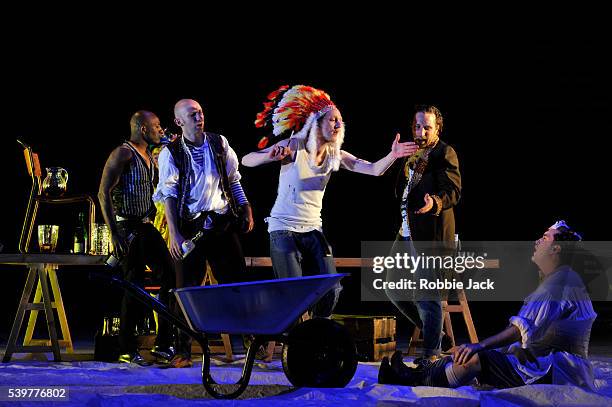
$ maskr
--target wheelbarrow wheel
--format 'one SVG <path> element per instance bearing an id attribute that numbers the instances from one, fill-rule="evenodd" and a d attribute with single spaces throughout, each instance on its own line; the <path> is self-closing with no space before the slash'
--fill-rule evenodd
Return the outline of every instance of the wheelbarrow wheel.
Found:
<path id="1" fill-rule="evenodd" d="M 299 324 L 290 331 L 283 348 L 282 362 L 285 373 L 290 382 L 297 387 L 343 387 L 347 385 L 354 375 L 357 367 L 357 359 L 355 345 L 349 333 L 345 327 L 331 320 L 325 319 L 312 319 Z"/>

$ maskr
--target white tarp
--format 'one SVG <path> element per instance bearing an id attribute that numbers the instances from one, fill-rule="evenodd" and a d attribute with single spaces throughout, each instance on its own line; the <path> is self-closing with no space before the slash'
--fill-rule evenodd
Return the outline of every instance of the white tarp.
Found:
<path id="1" fill-rule="evenodd" d="M 0 386 L 65 386 L 69 388 L 70 401 L 55 404 L 61 406 L 99 406 L 140 406 L 153 407 L 187 403 L 191 405 L 226 404 L 240 404 L 274 406 L 298 405 L 302 406 L 363 405 L 394 406 L 405 405 L 452 406 L 522 406 L 526 405 L 585 406 L 612 406 L 612 358 L 598 358 L 593 361 L 598 392 L 590 393 L 573 386 L 534 385 L 511 389 L 482 391 L 470 386 L 453 389 L 381 385 L 377 384 L 378 363 L 360 363 L 355 377 L 347 387 L 342 389 L 293 389 L 284 374 L 280 361 L 267 364 L 257 364 L 253 370 L 249 389 L 244 400 L 227 401 L 206 399 L 201 381 L 200 364 L 188 369 L 165 369 L 99 362 L 50 362 L 22 361 L 0 364 Z M 230 364 L 217 363 L 213 368 L 213 377 L 220 382 L 234 382 L 239 378 L 242 364 L 241 360 Z M 24 405 L 41 406 L 47 403 L 34 401 L 29 403 L 4 402 L 0 404 L 13 406 Z"/>

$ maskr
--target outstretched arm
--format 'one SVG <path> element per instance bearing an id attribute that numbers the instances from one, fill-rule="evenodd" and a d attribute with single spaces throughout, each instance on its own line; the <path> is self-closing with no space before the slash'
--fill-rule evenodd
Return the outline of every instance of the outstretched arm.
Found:
<path id="1" fill-rule="evenodd" d="M 293 157 L 293 153 L 291 139 L 285 139 L 278 142 L 272 146 L 262 150 L 249 153 L 243 157 L 241 161 L 244 166 L 253 167 L 277 161 L 281 161 L 288 156 Z"/>
<path id="2" fill-rule="evenodd" d="M 390 152 L 385 157 L 373 163 L 360 159 L 345 151 L 341 150 L 342 164 L 348 170 L 369 175 L 378 176 L 382 175 L 393 163 L 397 158 L 406 157 L 411 155 L 418 150 L 418 145 L 412 142 L 399 143 L 400 135 L 401 134 L 397 133 Z"/>

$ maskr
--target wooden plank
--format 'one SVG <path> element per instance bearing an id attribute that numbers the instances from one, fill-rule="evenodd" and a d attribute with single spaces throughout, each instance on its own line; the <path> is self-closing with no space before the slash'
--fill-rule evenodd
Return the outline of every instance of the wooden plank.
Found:
<path id="1" fill-rule="evenodd" d="M 10 361 L 13 353 L 16 352 L 17 347 L 17 341 L 25 315 L 25 308 L 27 303 L 28 303 L 35 284 L 37 273 L 37 269 L 34 267 L 30 267 L 29 271 L 18 308 L 16 316 L 10 333 L 9 338 L 3 359 L 4 364 L 5 363 Z"/>
<path id="2" fill-rule="evenodd" d="M 229 362 L 233 361 L 233 353 L 230 345 L 230 351 L 228 354 L 227 346 L 232 344 L 226 344 L 222 338 L 223 337 L 209 340 L 208 346 L 211 354 L 225 354 L 225 358 L 224 360 Z M 194 354 L 202 354 L 202 349 L 200 345 L 197 341 L 193 340 L 191 347 L 191 352 Z M 225 333 L 221 335 L 226 335 Z M 229 334 L 228 337 L 229 342 Z"/>
<path id="3" fill-rule="evenodd" d="M 66 316 L 65 310 L 61 293 L 56 273 L 55 267 L 49 265 L 47 268 L 53 294 L 54 303 L 52 303 L 52 307 L 56 308 L 60 325 L 62 336 L 62 340 L 67 342 L 69 344 L 66 348 L 67 353 L 73 353 L 73 346 Z"/>
<path id="4" fill-rule="evenodd" d="M 54 352 L 54 348 L 51 346 L 18 346 L 13 353 L 43 353 Z"/>
<path id="5" fill-rule="evenodd" d="M 336 258 L 334 259 L 336 267 L 362 267 L 362 259 L 360 258 Z M 368 264 L 364 264 L 365 267 Z"/>
<path id="6" fill-rule="evenodd" d="M 268 257 L 249 257 L 245 258 L 247 266 L 254 267 L 271 267 L 272 265 L 271 259 Z"/>
<path id="7" fill-rule="evenodd" d="M 443 314 L 444 328 L 447 334 L 450 338 L 451 340 L 452 346 L 455 346 L 456 342 L 455 340 L 454 333 L 452 325 L 452 321 L 450 317 L 450 313 L 449 308 L 447 301 L 442 301 L 443 307 Z"/>
<path id="8" fill-rule="evenodd" d="M 233 361 L 233 352 L 231 344 L 230 337 L 228 334 L 221 334 L 221 335 L 224 351 L 225 352 L 227 361 L 229 362 Z"/>
<path id="9" fill-rule="evenodd" d="M 395 338 L 396 326 L 396 320 L 393 318 L 380 318 L 374 317 L 374 331 L 373 335 L 374 339 L 391 338 Z"/>
<path id="10" fill-rule="evenodd" d="M 50 340 L 51 339 L 32 339 L 29 343 L 28 345 L 22 345 L 25 346 L 47 346 L 51 347 Z M 68 346 L 72 346 L 72 343 L 66 340 L 60 339 L 58 341 L 59 346 L 62 347 L 67 348 Z"/>
<path id="11" fill-rule="evenodd" d="M 372 264 L 371 259 L 353 258 L 335 258 L 334 260 L 336 267 L 366 267 Z M 270 257 L 245 257 L 246 264 L 250 267 L 272 267 L 272 262 Z"/>
<path id="12" fill-rule="evenodd" d="M 39 178 L 43 175 L 42 174 L 39 157 L 37 153 L 33 153 L 32 151 L 32 159 L 34 166 L 34 176 Z"/>
<path id="13" fill-rule="evenodd" d="M 274 341 L 269 341 L 266 347 L 266 356 L 264 360 L 263 358 L 263 362 L 269 363 L 273 360 L 273 356 L 276 349 L 276 342 Z"/>
<path id="14" fill-rule="evenodd" d="M 36 290 L 33 302 L 26 305 L 26 310 L 31 310 L 29 317 L 25 335 L 23 343 L 24 346 L 30 345 L 37 319 L 38 315 L 38 311 L 44 310 L 44 304 L 40 301 L 42 296 L 42 292 L 41 285 L 40 281 L 38 281 Z"/>
<path id="15" fill-rule="evenodd" d="M 386 356 L 390 358 L 397 349 L 397 345 L 395 341 L 390 342 L 377 344 L 374 344 L 373 355 L 373 360 L 378 361 L 382 360 L 382 358 Z"/>
<path id="16" fill-rule="evenodd" d="M 41 253 L 21 253 L 19 254 L 0 254 L 0 264 L 25 265 L 29 265 L 38 263 L 42 263 L 60 265 L 91 266 L 100 265 L 104 265 L 107 256 L 97 255 L 67 254 Z"/>
<path id="17" fill-rule="evenodd" d="M 370 267 L 372 264 L 372 258 L 335 258 L 334 260 L 336 267 L 356 268 L 365 267 Z M 248 267 L 271 267 L 272 265 L 271 257 L 245 257 L 245 261 Z M 488 269 L 499 268 L 499 259 L 488 259 L 484 261 L 484 268 Z"/>
<path id="18" fill-rule="evenodd" d="M 28 175 L 33 176 L 34 176 L 32 165 L 32 159 L 30 151 L 26 148 L 25 147 L 23 151 L 26 163 Z"/>
<path id="19" fill-rule="evenodd" d="M 58 362 L 61 361 L 61 357 L 55 324 L 55 320 L 51 303 L 50 293 L 47 278 L 47 270 L 43 267 L 39 267 L 38 270 L 39 281 L 41 282 L 42 294 L 43 302 L 45 306 L 45 314 L 49 335 L 54 356 L 54 361 Z"/>
<path id="20" fill-rule="evenodd" d="M 472 319 L 470 310 L 466 300 L 462 300 L 462 303 L 464 303 L 463 312 L 464 319 L 467 327 L 469 336 L 472 343 L 477 343 L 479 342 L 475 327 Z"/>

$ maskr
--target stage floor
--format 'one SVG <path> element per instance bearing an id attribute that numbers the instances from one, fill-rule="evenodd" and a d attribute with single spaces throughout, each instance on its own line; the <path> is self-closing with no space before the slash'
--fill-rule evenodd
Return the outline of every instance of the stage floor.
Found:
<path id="1" fill-rule="evenodd" d="M 612 405 L 612 347 L 602 345 L 593 347 L 592 360 L 596 377 L 597 393 L 589 393 L 579 388 L 568 386 L 538 385 L 502 390 L 487 390 L 466 386 L 456 389 L 449 389 L 426 387 L 408 387 L 377 384 L 378 363 L 360 363 L 356 375 L 348 386 L 342 389 L 331 389 L 293 388 L 284 374 L 280 360 L 276 359 L 270 364 L 257 363 L 253 370 L 249 389 L 240 397 L 240 401 L 211 400 L 201 385 L 200 362 L 187 369 L 163 369 L 155 366 L 142 367 L 123 364 L 89 361 L 55 362 L 16 359 L 9 363 L 0 363 L 0 386 L 63 386 L 69 388 L 69 401 L 57 403 L 61 406 L 96 406 L 101 405 L 124 406 L 144 406 L 151 407 L 185 403 L 199 405 L 236 403 L 240 404 L 274 406 L 297 405 L 303 406 L 352 405 L 405 405 L 510 406 L 520 405 L 593 406 Z M 216 360 L 212 376 L 220 382 L 234 382 L 240 375 L 243 359 L 227 364 Z M 27 405 L 40 406 L 48 403 L 38 401 L 24 403 L 0 401 L 0 405 Z M 87 353 L 83 352 L 76 357 L 87 360 Z"/>

